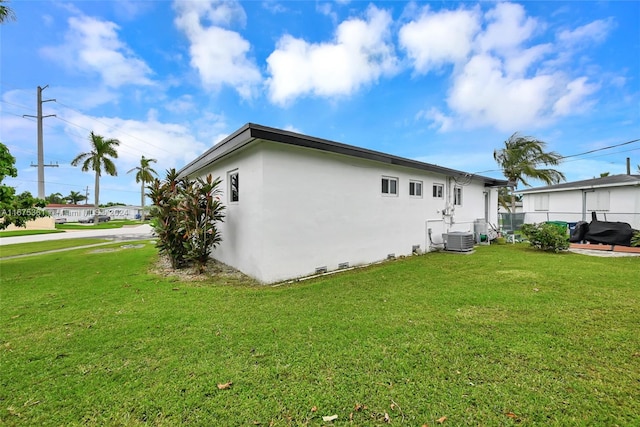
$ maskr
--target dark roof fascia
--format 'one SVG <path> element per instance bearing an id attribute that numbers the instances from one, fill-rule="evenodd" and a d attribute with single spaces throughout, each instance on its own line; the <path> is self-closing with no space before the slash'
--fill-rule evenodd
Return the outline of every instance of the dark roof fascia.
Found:
<path id="1" fill-rule="evenodd" d="M 196 170 L 206 166 L 252 141 L 257 139 L 276 142 L 296 146 L 315 149 L 388 164 L 429 171 L 451 176 L 457 176 L 482 180 L 486 186 L 507 186 L 507 181 L 471 174 L 461 171 L 392 155 L 376 151 L 297 133 L 255 124 L 249 123 L 206 152 L 201 156 L 180 170 L 180 174 L 189 174 Z"/>
<path id="2" fill-rule="evenodd" d="M 578 190 L 616 187 L 633 186 L 640 186 L 640 175 L 632 175 L 620 174 L 603 177 L 565 183 L 516 191 L 517 194 L 528 194 L 546 192 L 554 192 Z"/>

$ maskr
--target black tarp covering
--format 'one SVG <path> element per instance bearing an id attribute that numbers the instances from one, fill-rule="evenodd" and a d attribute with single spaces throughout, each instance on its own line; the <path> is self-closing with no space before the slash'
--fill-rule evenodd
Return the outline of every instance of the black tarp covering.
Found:
<path id="1" fill-rule="evenodd" d="M 597 243 L 613 245 L 630 246 L 634 231 L 628 223 L 618 222 L 614 222 L 598 221 L 594 211 L 592 214 L 592 220 L 584 236 L 584 240 L 585 240 L 591 243 Z"/>
<path id="2" fill-rule="evenodd" d="M 584 221 L 578 221 L 569 239 L 570 243 L 578 243 L 586 239 L 584 237 L 587 232 L 589 228 L 589 224 Z"/>

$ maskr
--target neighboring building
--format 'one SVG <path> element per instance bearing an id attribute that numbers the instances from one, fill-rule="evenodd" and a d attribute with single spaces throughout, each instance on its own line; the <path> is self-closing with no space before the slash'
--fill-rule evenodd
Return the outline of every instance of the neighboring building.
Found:
<path id="1" fill-rule="evenodd" d="M 624 222 L 628 223 L 635 229 L 640 229 L 640 175 L 613 175 L 609 176 L 517 191 L 523 195 L 523 206 L 526 223 L 538 223 L 548 221 L 564 221 L 568 222 L 591 221 L 591 213 L 596 212 L 598 219 L 602 221 Z"/>
<path id="2" fill-rule="evenodd" d="M 66 222 L 75 222 L 95 216 L 94 205 L 59 204 L 48 204 L 44 209 L 50 213 L 54 220 L 66 220 Z M 99 209 L 99 214 L 109 216 L 113 219 L 138 219 L 141 212 L 140 206 L 112 206 Z"/>
<path id="3" fill-rule="evenodd" d="M 214 252 L 215 258 L 263 282 L 268 283 L 384 260 L 390 256 L 409 255 L 417 251 L 427 251 L 435 244 L 442 244 L 442 233 L 449 231 L 474 231 L 474 221 L 479 219 L 497 225 L 497 186 L 505 186 L 507 182 L 335 142 L 254 124 L 247 124 L 184 167 L 179 175 L 193 177 L 211 174 L 222 179 L 226 217 L 221 227 L 223 241 Z"/>

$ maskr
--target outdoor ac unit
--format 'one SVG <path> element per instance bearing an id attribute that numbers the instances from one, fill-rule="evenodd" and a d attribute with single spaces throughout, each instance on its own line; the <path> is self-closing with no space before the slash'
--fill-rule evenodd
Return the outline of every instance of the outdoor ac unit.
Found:
<path id="1" fill-rule="evenodd" d="M 454 251 L 465 252 L 473 250 L 474 240 L 473 233 L 465 232 L 450 232 L 446 234 L 446 238 L 445 249 L 450 251 Z"/>

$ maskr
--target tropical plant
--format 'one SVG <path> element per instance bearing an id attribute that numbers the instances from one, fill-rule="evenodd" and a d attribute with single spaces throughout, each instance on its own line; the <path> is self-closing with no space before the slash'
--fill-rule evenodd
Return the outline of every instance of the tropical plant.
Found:
<path id="1" fill-rule="evenodd" d="M 195 264 L 200 272 L 204 271 L 211 252 L 222 240 L 221 235 L 217 227 L 217 223 L 223 221 L 225 208 L 220 201 L 220 178 L 214 179 L 211 175 L 193 180 L 179 177 L 175 169 L 166 170 L 166 178 L 161 181 L 156 178 L 148 188 L 150 197 L 154 205 L 151 211 L 153 228 L 158 238 L 156 246 L 162 254 L 168 255 L 173 269 L 181 268 L 191 263 Z"/>
<path id="2" fill-rule="evenodd" d="M 600 173 L 600 178 L 606 177 L 610 176 L 610 172 L 602 172 L 604 173 Z"/>
<path id="3" fill-rule="evenodd" d="M 185 227 L 186 239 L 186 259 L 194 263 L 202 274 L 205 269 L 211 252 L 222 240 L 221 234 L 216 224 L 223 221 L 225 208 L 220 201 L 221 191 L 219 187 L 222 181 L 218 178 L 214 179 L 210 173 L 205 177 L 190 181 L 184 191 L 184 196 L 179 206 L 180 211 L 182 215 L 180 217 Z"/>
<path id="4" fill-rule="evenodd" d="M 515 201 L 518 202 L 522 201 L 522 195 L 512 194 L 511 188 L 505 187 L 500 187 L 498 191 L 498 202 L 500 206 L 501 206 L 509 212 L 512 212 L 511 202 L 511 198 L 515 196 Z"/>
<path id="5" fill-rule="evenodd" d="M 630 243 L 632 247 L 640 247 L 640 230 L 636 230 L 633 234 Z"/>
<path id="6" fill-rule="evenodd" d="M 150 163 L 155 163 L 158 161 L 155 159 L 147 158 L 143 155 L 140 161 L 140 165 L 133 168 L 126 173 L 137 171 L 135 177 L 136 183 L 141 183 L 141 208 L 144 212 L 145 200 L 145 184 L 150 183 L 154 180 L 154 175 L 157 176 L 157 172 L 151 167 Z"/>
<path id="7" fill-rule="evenodd" d="M 61 193 L 57 192 L 56 193 L 52 193 L 48 196 L 45 197 L 45 201 L 50 204 L 65 204 L 65 199 Z"/>
<path id="8" fill-rule="evenodd" d="M 15 21 L 15 18 L 16 20 L 15 14 L 12 9 L 7 6 L 6 5 L 7 1 L 3 0 L 0 0 L 0 23 L 4 23 L 6 21 Z"/>
<path id="9" fill-rule="evenodd" d="M 117 170 L 115 164 L 111 158 L 117 158 L 118 154 L 116 148 L 121 142 L 116 139 L 107 139 L 91 132 L 89 138 L 91 145 L 91 151 L 80 154 L 72 160 L 71 165 L 76 166 L 82 164 L 82 172 L 94 171 L 95 175 L 95 189 L 94 193 L 95 202 L 94 206 L 96 207 L 95 211 L 94 223 L 98 224 L 99 206 L 99 187 L 100 177 L 104 171 L 107 175 L 117 176 Z"/>
<path id="10" fill-rule="evenodd" d="M 73 191 L 71 191 L 69 195 L 65 197 L 66 201 L 67 201 L 71 204 L 76 204 L 87 199 L 87 197 L 79 192 Z"/>
<path id="11" fill-rule="evenodd" d="M 4 144 L 0 143 L 0 230 L 7 228 L 11 224 L 21 227 L 25 225 L 28 221 L 41 217 L 48 216 L 48 213 L 42 209 L 46 204 L 44 200 L 35 198 L 28 192 L 24 192 L 20 194 L 16 195 L 15 188 L 1 184 L 5 177 L 17 177 L 17 170 L 15 167 L 15 159 L 11 154 L 9 150 Z"/>
<path id="12" fill-rule="evenodd" d="M 521 231 L 527 238 L 531 246 L 546 251 L 550 251 L 559 252 L 568 249 L 570 245 L 568 238 L 566 227 L 558 224 L 550 223 L 544 223 L 540 224 L 523 224 Z"/>
<path id="13" fill-rule="evenodd" d="M 549 185 L 556 184 L 565 179 L 564 174 L 554 169 L 546 168 L 540 168 L 540 166 L 554 166 L 559 164 L 562 158 L 558 153 L 543 151 L 547 143 L 530 136 L 522 136 L 516 132 L 510 136 L 508 140 L 504 142 L 504 148 L 495 150 L 494 153 L 494 158 L 500 166 L 505 177 L 508 179 L 512 192 L 511 200 L 512 212 L 515 212 L 515 197 L 513 194 L 519 183 L 529 186 L 528 179 L 537 179 L 542 181 Z"/>
<path id="14" fill-rule="evenodd" d="M 156 245 L 160 253 L 165 255 L 169 258 L 172 268 L 177 269 L 182 268 L 186 263 L 185 229 L 179 217 L 179 210 L 178 206 L 181 200 L 183 192 L 182 190 L 187 187 L 188 183 L 187 179 L 180 179 L 175 169 L 173 168 L 166 171 L 166 175 L 165 179 L 161 181 L 157 178 L 148 186 L 149 192 L 148 194 L 153 204 L 151 211 L 152 219 L 152 224 L 154 231 L 158 238 Z"/>

